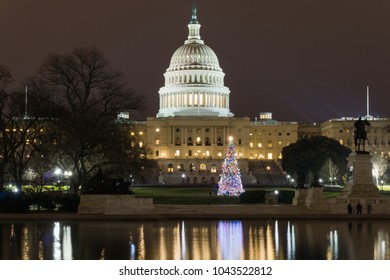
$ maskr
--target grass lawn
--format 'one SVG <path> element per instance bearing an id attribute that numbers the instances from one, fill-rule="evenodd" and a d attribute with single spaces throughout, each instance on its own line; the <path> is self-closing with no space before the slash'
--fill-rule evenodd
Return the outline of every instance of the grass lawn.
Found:
<path id="1" fill-rule="evenodd" d="M 132 188 L 134 192 L 136 197 L 141 198 L 153 198 L 155 204 L 180 204 L 197 205 L 220 204 L 239 204 L 240 202 L 239 197 L 219 196 L 217 194 L 217 188 L 210 186 L 163 186 L 155 186 L 151 187 L 147 186 L 140 186 Z M 255 190 L 265 189 L 268 191 L 272 191 L 277 188 L 268 188 L 252 187 L 246 189 Z M 278 188 L 279 191 L 281 188 Z"/>
<path id="2" fill-rule="evenodd" d="M 133 188 L 136 197 L 149 198 L 153 198 L 155 204 L 179 204 L 196 205 L 219 204 L 236 204 L 240 202 L 238 197 L 216 196 L 216 190 L 211 187 L 168 187 L 162 186 L 160 187 L 137 187 Z"/>

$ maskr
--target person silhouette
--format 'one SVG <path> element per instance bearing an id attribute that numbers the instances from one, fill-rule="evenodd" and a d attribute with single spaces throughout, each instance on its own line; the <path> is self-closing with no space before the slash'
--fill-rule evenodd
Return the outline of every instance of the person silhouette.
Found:
<path id="1" fill-rule="evenodd" d="M 358 214 L 362 214 L 362 206 L 359 201 L 356 207 L 357 213 Z"/>
<path id="2" fill-rule="evenodd" d="M 350 202 L 347 206 L 348 214 L 352 214 L 352 206 Z"/>

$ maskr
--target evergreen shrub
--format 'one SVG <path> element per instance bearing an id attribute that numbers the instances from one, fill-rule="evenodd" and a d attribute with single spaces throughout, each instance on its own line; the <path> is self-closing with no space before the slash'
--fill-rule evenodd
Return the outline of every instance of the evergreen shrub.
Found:
<path id="1" fill-rule="evenodd" d="M 246 190 L 245 192 L 240 194 L 239 198 L 241 203 L 264 203 L 265 201 L 265 195 L 266 191 L 264 190 Z"/>

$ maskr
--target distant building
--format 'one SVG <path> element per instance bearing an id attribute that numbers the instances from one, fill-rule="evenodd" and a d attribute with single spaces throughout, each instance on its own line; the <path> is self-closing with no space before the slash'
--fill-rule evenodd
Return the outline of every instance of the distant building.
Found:
<path id="1" fill-rule="evenodd" d="M 299 124 L 298 129 L 298 139 L 309 138 L 316 136 L 321 136 L 321 125 L 316 123 L 308 123 L 306 124 Z"/>

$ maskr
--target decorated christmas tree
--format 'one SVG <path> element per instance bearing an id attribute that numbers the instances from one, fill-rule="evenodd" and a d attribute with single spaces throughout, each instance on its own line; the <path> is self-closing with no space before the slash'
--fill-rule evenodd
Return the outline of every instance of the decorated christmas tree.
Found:
<path id="1" fill-rule="evenodd" d="M 234 144 L 233 143 L 232 138 L 229 138 L 229 145 L 226 152 L 225 159 L 222 165 L 222 170 L 221 177 L 218 183 L 219 189 L 217 195 L 233 196 L 238 196 L 244 192 L 241 179 L 240 171 L 238 167 L 237 157 Z"/>

